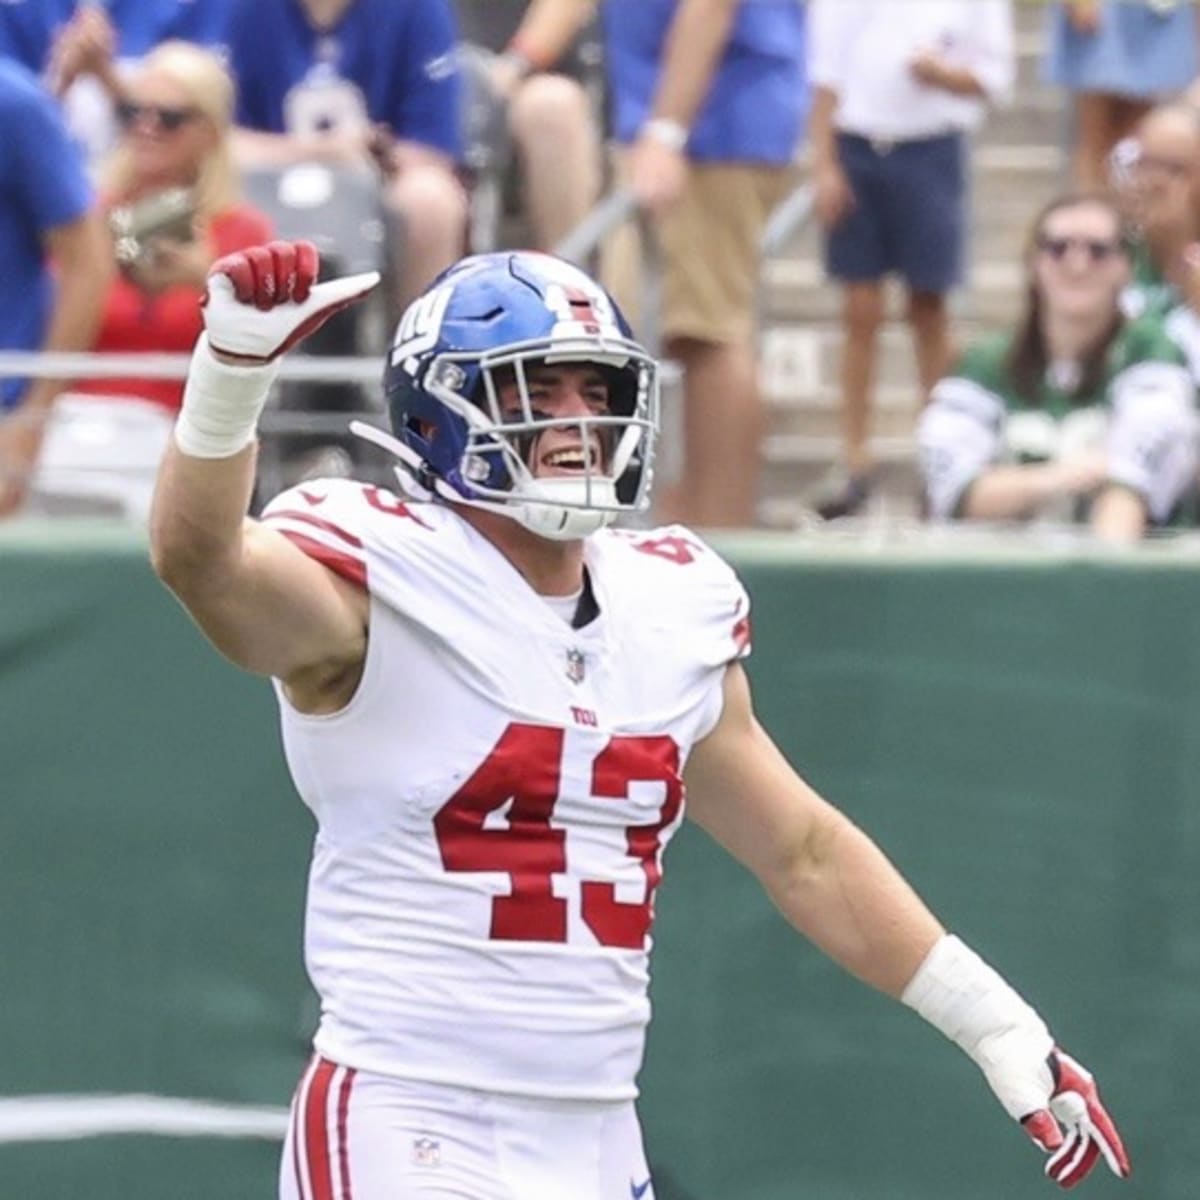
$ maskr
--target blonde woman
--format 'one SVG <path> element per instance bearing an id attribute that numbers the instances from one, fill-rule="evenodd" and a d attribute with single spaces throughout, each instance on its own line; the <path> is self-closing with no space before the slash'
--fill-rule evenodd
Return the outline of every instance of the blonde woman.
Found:
<path id="1" fill-rule="evenodd" d="M 93 349 L 103 352 L 189 352 L 201 329 L 199 304 L 208 268 L 219 257 L 272 238 L 269 218 L 243 202 L 229 146 L 235 85 L 215 54 L 190 43 L 168 40 L 142 59 L 126 81 L 118 111 L 122 134 L 100 176 L 101 196 L 117 230 L 115 245 L 122 270 L 108 290 L 101 325 Z M 56 407 L 33 492 L 45 508 L 108 505 L 140 519 L 147 510 L 154 471 L 182 398 L 183 381 L 134 378 L 82 380 Z"/>

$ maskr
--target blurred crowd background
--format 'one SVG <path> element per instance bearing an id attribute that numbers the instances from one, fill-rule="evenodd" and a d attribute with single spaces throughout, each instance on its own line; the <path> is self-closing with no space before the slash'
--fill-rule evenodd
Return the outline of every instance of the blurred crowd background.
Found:
<path id="1" fill-rule="evenodd" d="M 379 268 L 385 286 L 310 340 L 277 389 L 263 423 L 260 500 L 306 476 L 387 473 L 343 431 L 349 415 L 383 422 L 378 366 L 400 312 L 440 270 L 465 252 L 535 246 L 589 266 L 614 290 L 640 338 L 667 360 L 664 436 L 654 517 L 713 529 L 916 522 L 1064 527 L 1123 542 L 1197 527 L 1197 380 L 1200 369 L 1200 27 L 1195 6 L 1182 0 L 809 0 L 4 0 L 0 15 L 0 515 L 105 514 L 145 522 L 157 464 L 182 395 L 183 359 L 197 335 L 204 276 L 216 257 L 278 236 L 316 241 L 328 275 Z M 58 355 L 95 352 L 85 369 Z"/>

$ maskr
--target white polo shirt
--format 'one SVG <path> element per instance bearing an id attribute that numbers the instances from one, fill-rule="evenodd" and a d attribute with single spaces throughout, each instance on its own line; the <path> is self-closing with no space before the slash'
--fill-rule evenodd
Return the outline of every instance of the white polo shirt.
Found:
<path id="1" fill-rule="evenodd" d="M 909 63 L 922 50 L 934 50 L 951 64 L 972 71 L 992 104 L 1010 100 L 1016 71 L 1011 0 L 814 0 L 809 5 L 808 71 L 811 85 L 830 89 L 839 95 L 834 125 L 840 131 L 877 139 L 907 141 L 973 129 L 983 120 L 985 100 L 961 96 L 919 82 L 910 74 Z"/>

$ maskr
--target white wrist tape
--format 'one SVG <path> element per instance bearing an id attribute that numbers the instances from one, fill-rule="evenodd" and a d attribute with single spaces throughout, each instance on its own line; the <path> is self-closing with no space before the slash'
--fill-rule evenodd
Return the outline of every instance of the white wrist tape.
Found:
<path id="1" fill-rule="evenodd" d="M 1040 1016 L 1000 975 L 954 935 L 945 935 L 936 943 L 904 990 L 901 999 L 962 1049 L 985 1070 L 992 1066 L 987 1044 L 994 1038 L 1015 1032 L 1034 1042 L 1044 1042 L 1043 1057 L 1053 1049 L 1053 1040 Z"/>
<path id="2" fill-rule="evenodd" d="M 278 361 L 259 366 L 232 366 L 217 360 L 209 347 L 207 334 L 202 333 L 194 350 L 185 387 L 182 408 L 174 429 L 175 444 L 188 456 L 211 459 L 231 457 L 254 440 L 258 420 L 278 371 Z"/>

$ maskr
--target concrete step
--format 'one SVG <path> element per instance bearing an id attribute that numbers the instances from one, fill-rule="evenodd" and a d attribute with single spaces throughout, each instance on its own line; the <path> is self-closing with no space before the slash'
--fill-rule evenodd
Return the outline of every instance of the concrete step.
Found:
<path id="1" fill-rule="evenodd" d="M 835 321 L 811 324 L 774 324 L 762 330 L 759 340 L 760 383 L 765 393 L 780 406 L 792 406 L 789 397 L 808 397 L 824 386 L 834 386 L 839 377 L 844 337 L 840 327 Z M 892 321 L 881 329 L 878 345 L 877 377 L 890 385 L 916 392 L 917 373 L 910 329 L 901 321 Z M 954 339 L 963 346 L 986 331 L 978 321 L 965 319 L 955 322 Z"/>
<path id="2" fill-rule="evenodd" d="M 836 446 L 813 441 L 803 455 L 768 458 L 764 461 L 759 516 L 760 523 L 769 528 L 798 528 L 816 520 L 813 507 L 827 488 L 829 465 L 836 457 Z M 872 491 L 864 516 L 871 520 L 918 519 L 921 510 L 919 478 L 914 459 L 905 446 L 876 442 L 877 464 Z"/>
<path id="3" fill-rule="evenodd" d="M 837 388 L 827 387 L 802 398 L 797 402 L 785 404 L 772 403 L 769 397 L 763 397 L 767 404 L 767 438 L 837 438 L 841 421 L 839 417 L 840 396 Z M 885 383 L 876 390 L 871 424 L 873 435 L 885 438 L 911 438 L 921 406 L 919 397 L 914 390 Z"/>
<path id="4" fill-rule="evenodd" d="M 1060 90 L 1045 87 L 1039 87 L 1017 94 L 1012 104 L 991 109 L 976 136 L 981 145 L 1047 145 L 1061 147 L 1067 143 L 1071 125 L 1069 106 Z"/>
<path id="5" fill-rule="evenodd" d="M 836 321 L 840 309 L 840 290 L 836 284 L 825 279 L 822 267 L 817 261 L 780 257 L 765 264 L 763 275 L 762 320 L 765 327 L 780 324 L 803 325 Z M 1018 257 L 1008 261 L 992 261 L 972 264 L 967 288 L 951 302 L 957 319 L 972 321 L 987 327 L 1004 324 L 1014 320 L 1019 311 L 1024 269 Z M 893 281 L 886 289 L 889 314 L 895 319 L 903 313 L 903 289 Z"/>
<path id="6" fill-rule="evenodd" d="M 1007 211 L 1023 209 L 1030 213 L 1066 186 L 1066 178 L 1062 148 L 1050 145 L 1008 145 L 978 144 L 973 147 L 971 166 L 970 187 L 972 211 L 1001 203 Z"/>

